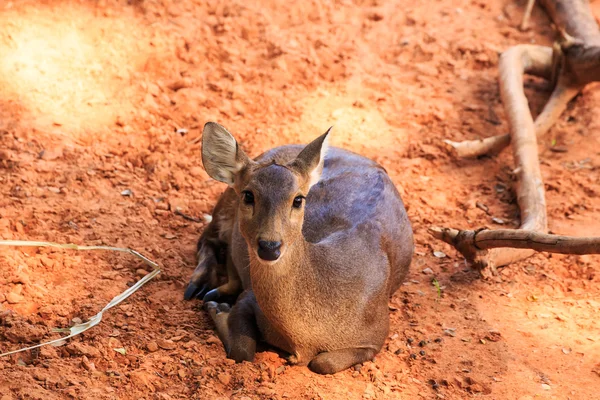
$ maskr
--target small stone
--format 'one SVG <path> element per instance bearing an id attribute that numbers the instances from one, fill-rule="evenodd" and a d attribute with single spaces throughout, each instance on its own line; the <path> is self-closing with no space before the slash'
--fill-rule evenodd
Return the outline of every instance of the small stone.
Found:
<path id="1" fill-rule="evenodd" d="M 129 189 L 125 189 L 127 190 L 123 190 L 121 193 L 122 196 L 128 196 L 128 197 L 132 196 L 133 192 Z"/>
<path id="2" fill-rule="evenodd" d="M 426 354 L 427 353 L 423 350 L 422 350 L 418 353 L 422 356 L 425 356 Z"/>
<path id="3" fill-rule="evenodd" d="M 217 378 L 223 385 L 228 386 L 231 381 L 231 376 L 227 373 L 220 373 L 222 374 L 218 374 Z"/>
<path id="4" fill-rule="evenodd" d="M 101 357 L 101 352 L 94 347 L 80 342 L 70 342 L 66 347 L 67 352 L 72 355 L 77 356 L 81 355 L 90 358 L 97 358 Z"/>
<path id="5" fill-rule="evenodd" d="M 572 350 L 569 348 L 563 348 L 562 351 L 565 354 L 570 354 Z"/>
<path id="6" fill-rule="evenodd" d="M 435 257 L 440 258 L 445 258 L 446 256 L 446 254 L 444 252 L 440 251 L 434 251 L 433 254 Z"/>
<path id="7" fill-rule="evenodd" d="M 418 345 L 420 346 L 418 347 L 425 347 L 427 343 L 425 343 L 427 342 L 423 340 L 421 341 L 420 341 Z"/>
<path id="8" fill-rule="evenodd" d="M 269 396 L 275 394 L 275 390 L 271 389 L 267 387 L 261 386 L 256 391 L 256 393 L 260 395 L 264 395 Z"/>
<path id="9" fill-rule="evenodd" d="M 126 355 L 127 353 L 125 348 L 114 348 L 113 350 L 118 353 L 122 355 Z"/>
<path id="10" fill-rule="evenodd" d="M 444 333 L 449 336 L 454 337 L 456 336 L 456 330 L 452 328 L 448 328 L 450 329 L 444 329 Z"/>
<path id="11" fill-rule="evenodd" d="M 422 273 L 428 275 L 433 275 L 434 273 L 432 269 L 430 268 L 426 268 L 422 270 Z"/>
<path id="12" fill-rule="evenodd" d="M 57 148 L 53 149 L 45 149 L 40 152 L 39 157 L 44 160 L 49 161 L 55 160 L 63 157 L 63 149 L 61 148 Z"/>
<path id="13" fill-rule="evenodd" d="M 206 341 L 207 344 L 214 344 L 218 345 L 222 343 L 221 342 L 219 338 L 214 336 L 210 336 Z"/>
<path id="14" fill-rule="evenodd" d="M 488 334 L 485 338 L 486 339 L 492 342 L 497 342 L 501 340 L 501 336 L 502 337 L 500 332 L 495 330 L 490 330 Z"/>
<path id="15" fill-rule="evenodd" d="M 95 371 L 95 364 L 89 360 L 87 356 L 84 355 L 82 358 L 82 367 L 88 371 L 92 372 Z"/>
<path id="16" fill-rule="evenodd" d="M 17 294 L 13 292 L 10 292 L 6 294 L 6 300 L 7 300 L 9 304 L 16 304 L 21 302 L 24 298 L 24 296 Z"/>
<path id="17" fill-rule="evenodd" d="M 176 348 L 177 347 L 175 343 L 173 342 L 174 341 L 161 339 L 157 341 L 157 345 L 161 348 L 165 350 L 172 350 Z"/>
<path id="18" fill-rule="evenodd" d="M 547 390 L 551 390 L 551 386 L 547 384 L 544 383 L 540 386 L 542 386 L 542 389 Z"/>
<path id="19" fill-rule="evenodd" d="M 148 272 L 144 269 L 140 269 L 142 268 L 136 270 L 136 275 L 141 277 L 145 276 Z"/>
<path id="20" fill-rule="evenodd" d="M 505 221 L 499 218 L 495 217 L 493 217 L 492 220 L 494 223 L 502 225 L 505 224 Z"/>

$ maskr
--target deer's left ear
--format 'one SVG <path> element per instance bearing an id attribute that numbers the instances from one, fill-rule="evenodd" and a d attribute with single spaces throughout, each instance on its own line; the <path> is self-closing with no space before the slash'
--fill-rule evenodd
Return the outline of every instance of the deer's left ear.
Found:
<path id="1" fill-rule="evenodd" d="M 202 140 L 202 159 L 204 167 L 209 176 L 216 180 L 223 182 L 233 187 L 236 177 L 251 161 L 240 147 L 234 137 L 222 126 L 213 122 L 209 122 L 204 125 Z"/>
<path id="2" fill-rule="evenodd" d="M 295 160 L 290 163 L 289 166 L 306 178 L 309 183 L 309 187 L 311 187 L 319 181 L 323 170 L 324 160 L 329 147 L 329 139 L 332 128 L 331 126 L 325 133 L 307 145 L 300 153 Z"/>

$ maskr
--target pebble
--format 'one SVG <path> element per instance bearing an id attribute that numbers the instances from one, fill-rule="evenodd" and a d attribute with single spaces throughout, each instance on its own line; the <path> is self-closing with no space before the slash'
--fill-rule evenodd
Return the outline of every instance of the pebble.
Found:
<path id="1" fill-rule="evenodd" d="M 543 383 L 545 384 L 540 385 L 542 386 L 542 389 L 547 390 L 551 390 L 551 386 L 547 384 Z"/>
<path id="2" fill-rule="evenodd" d="M 456 336 L 456 330 L 454 329 L 446 329 L 445 328 L 444 333 L 449 336 L 454 337 Z"/>
<path id="3" fill-rule="evenodd" d="M 220 373 L 222 374 L 218 374 L 217 378 L 223 385 L 228 386 L 231 381 L 231 376 L 227 373 Z"/>
<path id="4" fill-rule="evenodd" d="M 265 395 L 269 396 L 275 394 L 275 390 L 271 389 L 267 387 L 259 387 L 256 391 L 257 394 L 261 395 Z"/>
<path id="5" fill-rule="evenodd" d="M 221 342 L 219 338 L 214 336 L 210 336 L 206 341 L 207 344 L 221 344 Z"/>
<path id="6" fill-rule="evenodd" d="M 83 355 L 81 363 L 83 368 L 90 372 L 95 371 L 95 364 L 89 360 L 87 356 Z"/>
<path id="7" fill-rule="evenodd" d="M 428 275 L 433 275 L 434 273 L 432 269 L 430 268 L 426 268 L 422 270 L 422 273 Z"/>
<path id="8" fill-rule="evenodd" d="M 7 300 L 9 304 L 16 304 L 21 302 L 24 298 L 24 296 L 11 292 L 10 292 L 6 294 L 6 300 Z"/>
<path id="9" fill-rule="evenodd" d="M 363 395 L 363 398 L 370 399 L 370 398 L 374 398 L 375 394 L 374 388 L 372 384 L 370 383 L 368 383 Z"/>
<path id="10" fill-rule="evenodd" d="M 175 343 L 173 341 L 169 340 L 160 339 L 157 341 L 157 345 L 161 348 L 165 350 L 172 350 L 176 348 L 177 347 Z"/>
<path id="11" fill-rule="evenodd" d="M 136 270 L 136 275 L 141 277 L 145 276 L 148 272 L 144 269 L 140 269 L 142 268 Z"/>

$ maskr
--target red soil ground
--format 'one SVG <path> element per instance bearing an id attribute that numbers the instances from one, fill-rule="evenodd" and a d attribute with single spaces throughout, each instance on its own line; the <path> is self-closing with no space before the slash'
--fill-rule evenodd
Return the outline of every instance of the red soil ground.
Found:
<path id="1" fill-rule="evenodd" d="M 49 347 L 0 359 L 0 399 L 177 399 L 335 399 L 390 398 L 589 399 L 600 397 L 599 257 L 539 254 L 502 271 L 495 281 L 481 281 L 449 246 L 432 240 L 425 230 L 432 225 L 472 228 L 497 225 L 491 217 L 501 218 L 509 228 L 519 225 L 512 183 L 510 150 L 497 157 L 473 161 L 455 160 L 442 145 L 442 139 L 471 139 L 507 132 L 497 81 L 498 53 L 517 43 L 551 43 L 552 31 L 543 10 L 535 8 L 530 32 L 518 31 L 523 2 L 468 0 L 404 1 L 205 1 L 136 0 L 43 1 L 25 0 L 0 3 L 0 234 L 1 238 L 128 246 L 149 256 L 161 264 L 164 272 L 121 305 L 106 313 L 102 324 L 60 347 Z M 224 185 L 208 179 L 200 163 L 200 128 L 210 119 L 228 126 L 251 156 L 279 144 L 310 141 L 334 124 L 333 143 L 372 158 L 386 167 L 405 199 L 416 235 L 417 251 L 409 280 L 390 302 L 392 323 L 388 343 L 372 363 L 331 376 L 317 376 L 304 367 L 289 367 L 275 352 L 260 352 L 255 363 L 231 365 L 198 302 L 184 302 L 181 297 L 194 266 L 194 245 L 205 223 L 184 220 L 175 209 L 200 219 L 210 212 Z M 0 251 L 0 351 L 7 351 L 59 336 L 51 330 L 93 316 L 113 297 L 146 273 L 142 263 L 122 255 L 11 247 Z M 600 112 L 600 85 L 590 85 L 570 106 L 540 146 L 551 231 L 575 235 L 597 235 L 600 230 Z M 548 83 L 528 78 L 526 85 L 534 113 L 538 113 L 549 93 Z M 434 276 L 442 287 L 440 294 L 431 283 Z M 433 251 L 445 251 L 446 258 L 434 258 Z M 566 152 L 550 151 L 552 141 Z M 489 207 L 488 214 L 476 206 L 477 201 Z M 600 1 L 593 7 L 600 16 Z M 125 356 L 113 349 L 126 348 Z"/>

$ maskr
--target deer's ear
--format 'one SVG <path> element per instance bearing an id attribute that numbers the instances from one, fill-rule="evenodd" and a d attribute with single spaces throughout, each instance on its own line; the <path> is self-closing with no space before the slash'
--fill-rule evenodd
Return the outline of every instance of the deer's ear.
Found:
<path id="1" fill-rule="evenodd" d="M 250 163 L 250 159 L 240 147 L 234 137 L 222 126 L 214 122 L 207 122 L 203 128 L 202 141 L 202 161 L 205 169 L 209 176 L 216 180 L 223 182 L 233 187 L 235 176 L 245 167 Z"/>
<path id="2" fill-rule="evenodd" d="M 308 179 L 309 187 L 310 187 L 317 183 L 320 179 L 324 164 L 324 160 L 329 147 L 329 139 L 332 126 L 325 133 L 306 146 L 300 153 L 295 160 L 291 162 L 290 166 Z"/>

